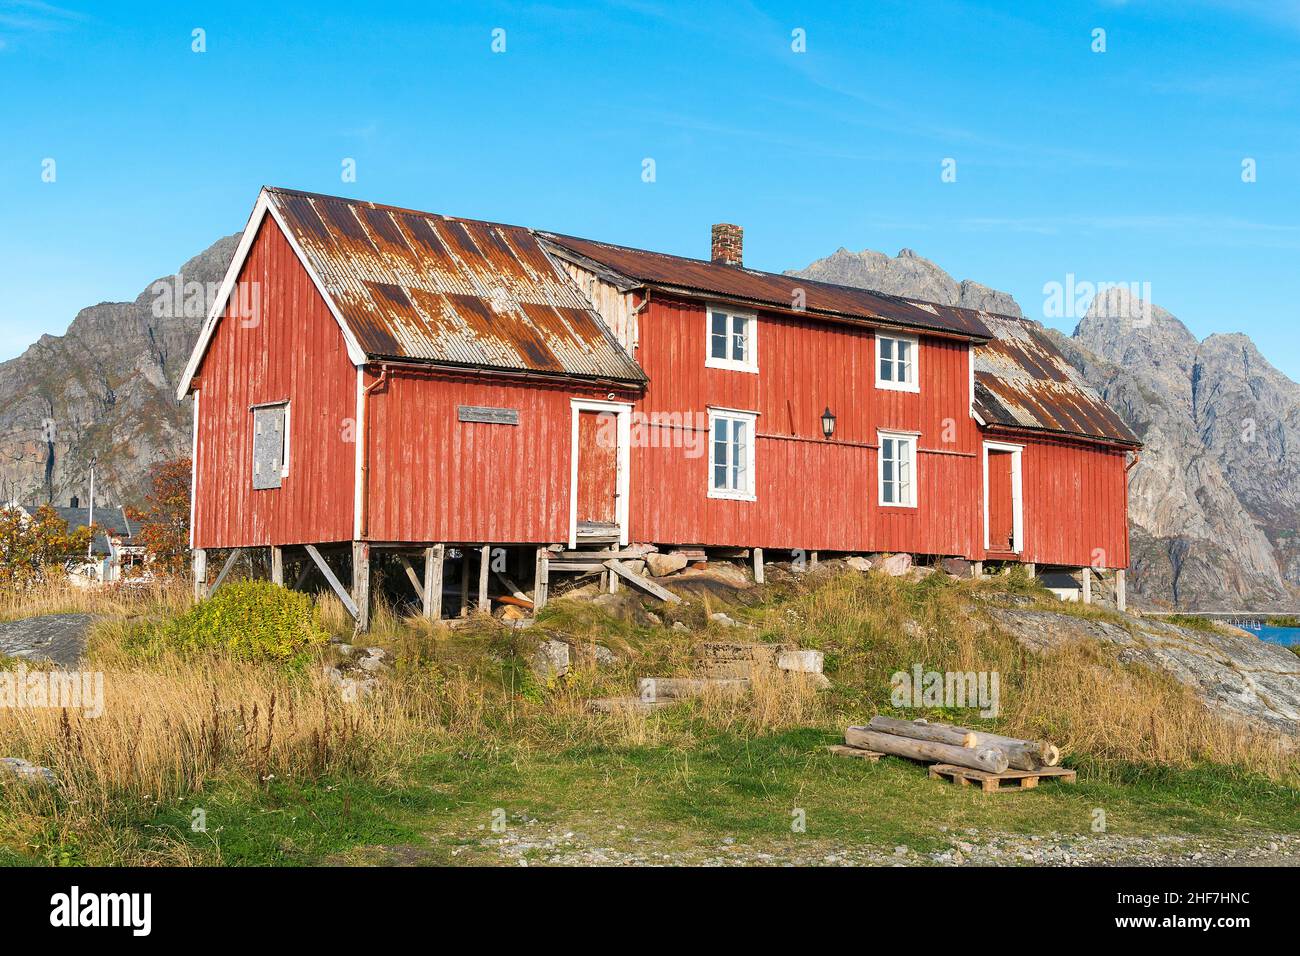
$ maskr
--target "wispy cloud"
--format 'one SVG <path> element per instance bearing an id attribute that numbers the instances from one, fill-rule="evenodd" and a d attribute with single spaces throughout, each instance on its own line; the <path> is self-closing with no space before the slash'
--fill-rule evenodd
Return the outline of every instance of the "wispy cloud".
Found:
<path id="1" fill-rule="evenodd" d="M 0 51 L 13 48 L 16 40 L 24 36 L 51 33 L 69 29 L 86 17 L 77 11 L 34 0 L 0 0 Z"/>

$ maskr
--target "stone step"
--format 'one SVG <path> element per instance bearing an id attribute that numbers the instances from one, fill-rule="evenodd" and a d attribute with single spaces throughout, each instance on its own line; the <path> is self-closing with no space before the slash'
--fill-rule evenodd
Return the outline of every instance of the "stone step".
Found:
<path id="1" fill-rule="evenodd" d="M 672 700 L 652 700 L 648 701 L 635 697 L 613 697 L 588 700 L 588 706 L 591 710 L 602 713 L 644 713 L 663 708 L 676 702 Z"/>
<path id="2" fill-rule="evenodd" d="M 705 678 L 722 679 L 751 679 L 754 675 L 756 668 L 761 666 L 750 660 L 706 659 L 698 662 L 696 668 L 698 675 Z"/>
<path id="3" fill-rule="evenodd" d="M 749 679 L 733 678 L 706 678 L 642 678 L 639 682 L 639 695 L 642 700 L 651 701 L 674 700 L 701 696 L 713 692 L 725 695 L 741 695 L 749 689 L 750 683 Z"/>
<path id="4" fill-rule="evenodd" d="M 775 666 L 780 653 L 796 651 L 796 646 L 789 644 L 781 644 L 729 641 L 708 641 L 696 645 L 694 652 L 696 659 L 702 661 L 717 660 L 748 661 L 769 666 Z"/>

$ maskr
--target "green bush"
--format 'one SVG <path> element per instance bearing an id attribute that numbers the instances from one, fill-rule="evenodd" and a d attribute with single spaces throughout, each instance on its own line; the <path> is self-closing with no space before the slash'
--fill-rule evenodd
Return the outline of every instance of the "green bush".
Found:
<path id="1" fill-rule="evenodd" d="M 292 662 L 310 648 L 328 642 L 328 634 L 316 620 L 310 596 L 265 582 L 254 581 L 227 584 L 211 598 L 198 604 L 171 624 L 166 633 L 169 643 L 195 649 L 222 649 L 241 659 Z"/>

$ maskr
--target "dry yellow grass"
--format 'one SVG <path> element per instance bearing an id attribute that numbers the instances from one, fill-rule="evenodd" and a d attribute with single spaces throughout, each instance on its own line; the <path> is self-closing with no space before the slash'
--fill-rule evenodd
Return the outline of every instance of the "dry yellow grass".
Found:
<path id="1" fill-rule="evenodd" d="M 181 613 L 192 604 L 192 593 L 188 581 L 164 576 L 148 582 L 133 581 L 97 588 L 74 587 L 61 572 L 53 571 L 44 582 L 29 591 L 0 591 L 0 621 L 47 614 L 64 613 L 86 613 L 119 616 L 141 613 Z"/>

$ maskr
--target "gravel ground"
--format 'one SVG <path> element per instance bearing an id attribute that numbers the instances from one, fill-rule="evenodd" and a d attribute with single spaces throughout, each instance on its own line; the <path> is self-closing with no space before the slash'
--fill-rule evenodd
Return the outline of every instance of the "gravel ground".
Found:
<path id="1" fill-rule="evenodd" d="M 411 846 L 376 848 L 348 860 L 335 861 L 417 865 L 448 860 L 471 865 L 556 866 L 1199 866 L 1300 866 L 1300 835 L 1248 833 L 1210 837 L 1167 836 L 1141 837 L 1105 834 L 1053 834 L 1038 836 L 970 830 L 942 831 L 946 848 L 922 852 L 907 846 L 845 845 L 804 835 L 794 835 L 783 841 L 743 842 L 730 837 L 688 844 L 660 835 L 643 835 L 616 823 L 610 831 L 602 822 L 599 836 L 592 830 L 556 830 L 531 819 L 511 819 L 504 833 L 492 833 L 486 825 L 475 835 L 446 834 L 434 838 L 429 848 Z"/>

